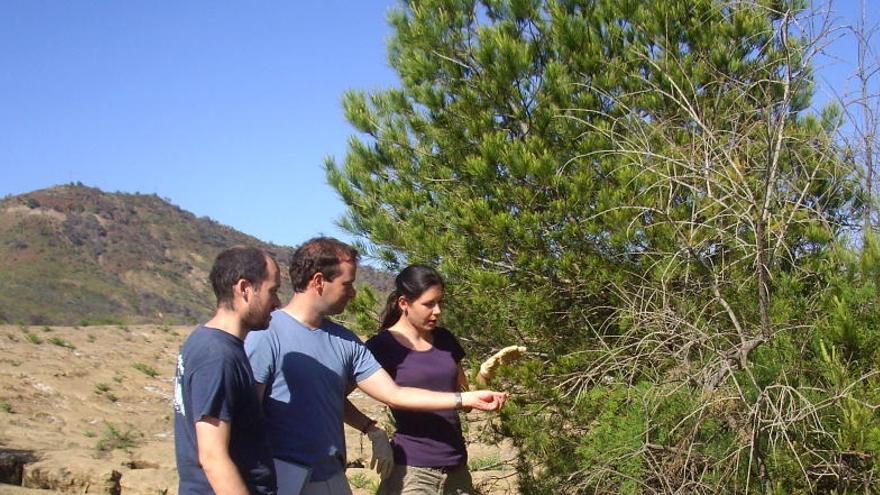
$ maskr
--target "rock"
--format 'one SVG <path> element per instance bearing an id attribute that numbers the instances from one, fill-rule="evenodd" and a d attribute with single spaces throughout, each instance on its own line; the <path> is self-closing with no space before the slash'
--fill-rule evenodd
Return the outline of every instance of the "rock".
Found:
<path id="1" fill-rule="evenodd" d="M 29 451 L 0 448 L 0 483 L 14 485 L 21 485 L 23 468 L 25 464 L 36 461 L 33 454 Z"/>
<path id="2" fill-rule="evenodd" d="M 87 459 L 78 456 L 64 460 L 58 458 L 60 453 L 55 452 L 48 458 L 25 465 L 22 474 L 22 487 L 45 489 L 67 493 L 81 493 L 115 495 L 120 495 L 121 491 L 120 486 L 121 473 L 106 461 Z"/>
<path id="3" fill-rule="evenodd" d="M 152 468 L 148 469 L 135 469 L 124 472 L 121 481 L 121 490 L 123 495 L 171 495 L 177 493 L 178 483 L 178 479 L 176 470 L 167 468 Z"/>

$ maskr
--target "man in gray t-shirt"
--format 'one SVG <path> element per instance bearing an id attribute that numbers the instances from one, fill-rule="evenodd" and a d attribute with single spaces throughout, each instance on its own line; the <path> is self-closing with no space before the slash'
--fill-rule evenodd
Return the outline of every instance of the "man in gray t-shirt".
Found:
<path id="1" fill-rule="evenodd" d="M 379 463 L 380 474 L 388 474 L 393 463 L 385 434 L 375 426 L 375 422 L 358 411 L 345 397 L 356 386 L 375 399 L 399 409 L 438 410 L 466 407 L 497 411 L 503 404 L 507 394 L 487 391 L 445 393 L 398 386 L 380 366 L 358 338 L 351 332 L 326 318 L 342 312 L 353 297 L 358 255 L 355 249 L 333 238 L 320 237 L 309 240 L 298 248 L 291 257 L 289 273 L 295 294 L 285 307 L 273 313 L 272 323 L 264 335 L 256 335 L 246 340 L 245 347 L 253 369 L 259 397 L 263 397 L 268 434 L 276 459 L 300 464 L 311 470 L 310 478 L 301 494 L 350 494 L 351 490 L 345 477 L 345 448 L 342 421 L 369 435 L 375 451 L 384 450 L 388 456 Z M 279 478 L 279 491 L 286 489 Z"/>
<path id="2" fill-rule="evenodd" d="M 274 311 L 271 325 L 267 331 L 253 334 L 246 341 L 246 350 L 255 373 L 255 380 L 266 385 L 269 391 L 264 401 L 264 410 L 268 420 L 267 437 L 273 440 L 273 457 L 308 466 L 312 469 L 311 481 L 326 481 L 345 469 L 345 441 L 343 427 L 343 415 L 345 398 L 352 385 L 367 378 L 381 368 L 372 355 L 354 334 L 345 328 L 329 320 L 324 320 L 319 328 L 308 328 L 285 311 Z"/>

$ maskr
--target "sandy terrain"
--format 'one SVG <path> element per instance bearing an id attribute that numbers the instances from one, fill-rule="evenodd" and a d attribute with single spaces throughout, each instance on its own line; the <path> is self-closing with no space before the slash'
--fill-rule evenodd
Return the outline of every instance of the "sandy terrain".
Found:
<path id="1" fill-rule="evenodd" d="M 191 328 L 148 326 L 44 327 L 0 326 L 0 493 L 39 495 L 46 492 L 148 494 L 176 494 L 177 480 L 174 462 L 171 407 L 172 379 L 177 350 Z M 485 494 L 516 493 L 510 460 L 514 451 L 505 443 L 500 446 L 484 442 L 488 415 L 474 412 L 467 414 L 469 449 L 475 479 Z M 379 479 L 371 470 L 356 467 L 369 463 L 369 442 L 355 430 L 347 429 L 349 468 L 347 473 L 357 494 L 373 494 Z M 387 418 L 384 407 L 357 391 L 352 394 L 354 402 L 374 418 Z"/>

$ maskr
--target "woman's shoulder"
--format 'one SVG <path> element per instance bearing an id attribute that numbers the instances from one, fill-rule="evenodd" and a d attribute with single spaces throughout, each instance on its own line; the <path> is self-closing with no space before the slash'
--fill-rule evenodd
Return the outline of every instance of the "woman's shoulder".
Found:
<path id="1" fill-rule="evenodd" d="M 393 338 L 388 330 L 383 330 L 378 331 L 377 333 L 370 337 L 365 341 L 365 345 L 372 350 L 372 349 L 386 345 L 389 343 L 389 339 L 393 340 Z"/>
<path id="2" fill-rule="evenodd" d="M 439 338 L 449 340 L 457 341 L 456 336 L 448 329 L 444 327 L 438 327 L 434 330 L 435 338 Z"/>
<path id="3" fill-rule="evenodd" d="M 434 346 L 438 349 L 451 353 L 456 361 L 460 361 L 466 354 L 460 343 L 454 334 L 446 328 L 442 327 L 439 327 L 434 330 L 435 334 L 434 339 Z"/>

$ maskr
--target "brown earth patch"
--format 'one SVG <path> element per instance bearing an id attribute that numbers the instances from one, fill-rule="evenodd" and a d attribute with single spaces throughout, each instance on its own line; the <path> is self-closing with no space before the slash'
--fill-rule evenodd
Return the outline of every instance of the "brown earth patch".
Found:
<path id="1" fill-rule="evenodd" d="M 177 494 L 171 407 L 173 375 L 178 347 L 192 328 L 149 325 L 137 326 L 31 327 L 4 325 L 0 330 L 0 494 L 33 495 L 42 493 Z M 474 478 L 486 494 L 517 494 L 511 468 L 514 449 L 507 441 L 497 445 L 488 433 L 491 414 L 472 412 L 467 414 L 469 449 Z M 358 431 L 346 427 L 349 463 L 347 474 L 357 495 L 372 494 L 379 476 L 364 467 L 370 462 L 370 444 Z M 385 407 L 356 390 L 351 397 L 354 403 L 387 426 Z"/>

